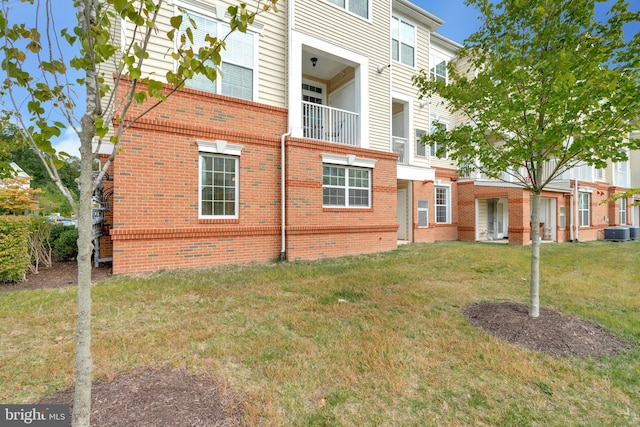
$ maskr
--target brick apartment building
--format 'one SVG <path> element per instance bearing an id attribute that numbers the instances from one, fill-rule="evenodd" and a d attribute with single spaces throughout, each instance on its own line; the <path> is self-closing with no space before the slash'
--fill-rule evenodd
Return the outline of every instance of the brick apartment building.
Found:
<path id="1" fill-rule="evenodd" d="M 239 263 L 311 259 L 392 250 L 401 242 L 432 242 L 438 240 L 502 240 L 516 245 L 530 242 L 529 194 L 515 183 L 483 179 L 480 175 L 460 176 L 454 164 L 435 149 L 416 142 L 436 122 L 455 127 L 458 119 L 437 103 L 419 100 L 410 78 L 421 69 L 429 69 L 434 78 L 446 79 L 446 63 L 454 59 L 460 45 L 437 34 L 443 20 L 405 0 L 344 2 L 291 0 L 278 2 L 279 13 L 262 14 L 245 34 L 232 33 L 222 65 L 224 77 L 213 83 L 196 78 L 127 131 L 104 187 L 106 214 L 105 234 L 99 240 L 100 259 L 112 258 L 114 274 Z M 600 205 L 599 201 L 637 180 L 629 165 L 638 155 L 632 152 L 631 161 L 600 172 L 586 166 L 567 173 L 543 195 L 543 239 L 557 241 L 597 239 L 606 224 L 639 224 L 639 212 L 626 201 Z M 165 2 L 160 17 L 161 28 L 180 10 L 186 10 L 204 33 L 223 34 L 228 27 L 228 15 L 218 2 L 203 0 L 172 0 Z M 150 50 L 155 57 L 150 71 L 162 75 L 174 66 L 163 40 L 154 40 Z M 124 43 L 131 35 L 123 23 Z"/>

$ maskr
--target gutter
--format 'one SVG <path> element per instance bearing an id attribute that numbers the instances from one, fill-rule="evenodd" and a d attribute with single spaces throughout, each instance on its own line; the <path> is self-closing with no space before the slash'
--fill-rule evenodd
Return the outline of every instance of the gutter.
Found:
<path id="1" fill-rule="evenodd" d="M 286 183 L 286 177 L 285 166 L 286 162 L 285 143 L 286 138 L 291 135 L 291 129 L 289 129 L 287 133 L 282 134 L 281 139 L 281 251 L 278 260 L 281 262 L 286 260 Z"/>
<path id="2" fill-rule="evenodd" d="M 287 115 L 288 131 L 281 135 L 281 221 L 281 250 L 278 260 L 281 262 L 286 260 L 286 160 L 285 141 L 287 137 L 291 136 L 292 132 L 290 121 L 290 104 L 287 109 Z M 290 58 L 292 57 L 291 46 L 292 34 L 292 30 L 294 22 L 294 13 L 295 1 L 293 0 L 287 3 L 287 18 L 288 22 L 287 35 L 287 68 L 289 74 L 291 70 Z M 287 89 L 291 91 L 290 84 L 286 84 Z M 287 73 L 286 80 L 290 80 Z M 289 96 L 285 97 L 288 101 Z"/>

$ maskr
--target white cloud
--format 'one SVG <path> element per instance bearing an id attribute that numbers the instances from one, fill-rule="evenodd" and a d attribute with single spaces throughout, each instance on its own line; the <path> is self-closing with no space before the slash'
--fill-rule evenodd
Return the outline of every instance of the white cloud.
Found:
<path id="1" fill-rule="evenodd" d="M 79 158 L 80 156 L 79 150 L 80 144 L 79 138 L 73 129 L 66 128 L 60 138 L 56 141 L 52 141 L 54 148 L 58 151 L 63 151 L 71 155 Z"/>

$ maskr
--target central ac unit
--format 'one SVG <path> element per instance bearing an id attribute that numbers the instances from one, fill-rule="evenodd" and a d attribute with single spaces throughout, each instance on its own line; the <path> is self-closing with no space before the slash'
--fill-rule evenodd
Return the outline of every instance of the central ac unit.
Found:
<path id="1" fill-rule="evenodd" d="M 630 236 L 629 227 L 619 226 L 615 226 L 611 227 L 604 228 L 604 240 L 609 241 L 626 241 L 630 240 Z"/>

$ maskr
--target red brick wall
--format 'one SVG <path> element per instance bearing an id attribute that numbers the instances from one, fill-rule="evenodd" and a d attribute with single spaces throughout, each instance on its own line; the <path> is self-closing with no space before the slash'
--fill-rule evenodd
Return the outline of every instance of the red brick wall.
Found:
<path id="1" fill-rule="evenodd" d="M 281 250 L 281 182 L 280 137 L 286 130 L 287 110 L 191 90 L 185 90 L 171 96 L 165 103 L 131 126 L 122 140 L 121 149 L 114 163 L 114 202 L 112 238 L 113 242 L 113 273 L 128 273 L 166 269 L 252 262 L 267 262 L 278 258 Z M 289 260 L 338 256 L 394 249 L 396 245 L 396 154 L 290 138 L 287 142 L 287 255 Z M 196 140 L 221 140 L 244 146 L 239 161 L 239 219 L 198 220 L 198 170 L 199 154 Z M 322 209 L 322 153 L 354 154 L 358 157 L 378 160 L 372 172 L 373 200 L 371 209 Z"/>
<path id="2" fill-rule="evenodd" d="M 287 202 L 286 225 L 287 233 L 287 256 L 288 260 L 308 259 L 376 252 L 397 248 L 396 197 L 396 154 L 358 148 L 335 144 L 324 144 L 308 140 L 291 138 L 287 142 L 286 194 Z M 322 201 L 322 154 L 354 155 L 358 158 L 376 160 L 375 167 L 371 170 L 372 188 L 372 206 L 368 208 L 324 208 Z"/>
<path id="3" fill-rule="evenodd" d="M 99 242 L 100 248 L 100 258 L 109 258 L 113 256 L 113 246 L 110 234 L 111 227 L 113 223 L 113 197 L 112 195 L 107 199 L 110 209 L 104 212 L 105 221 L 103 229 L 103 234 L 100 238 Z M 113 176 L 114 172 L 112 162 L 102 183 L 103 185 L 103 195 L 108 196 L 113 190 Z M 102 153 L 99 157 L 101 164 L 104 164 L 109 156 Z"/>
<path id="4" fill-rule="evenodd" d="M 412 194 L 413 242 L 432 242 L 444 240 L 457 240 L 459 237 L 459 191 L 457 183 L 458 176 L 456 169 L 450 169 L 438 168 L 435 173 L 436 181 L 412 181 Z M 450 223 L 444 224 L 435 222 L 435 185 L 449 186 L 450 190 Z M 419 227 L 418 222 L 418 200 L 429 200 L 429 223 L 428 227 Z"/>

